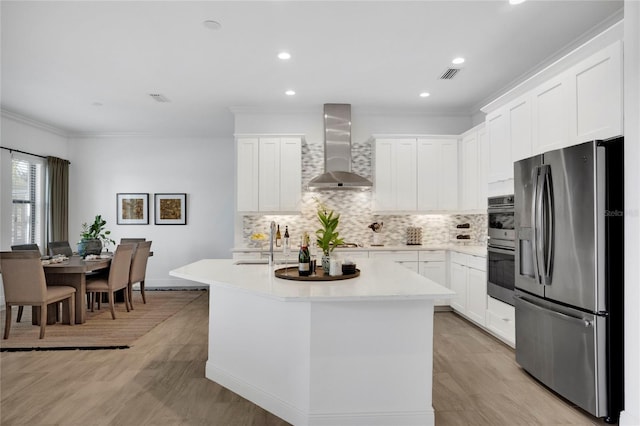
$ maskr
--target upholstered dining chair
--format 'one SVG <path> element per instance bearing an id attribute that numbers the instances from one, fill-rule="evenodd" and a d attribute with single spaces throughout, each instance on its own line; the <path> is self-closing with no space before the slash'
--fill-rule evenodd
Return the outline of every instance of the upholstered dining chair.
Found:
<path id="1" fill-rule="evenodd" d="M 108 276 L 87 277 L 86 292 L 91 295 L 90 299 L 91 311 L 94 312 L 95 296 L 96 293 L 107 293 L 112 318 L 116 320 L 115 311 L 115 291 L 124 289 L 125 306 L 128 313 L 130 311 L 127 288 L 129 283 L 129 274 L 132 257 L 135 245 L 131 244 L 119 244 L 112 258 Z"/>
<path id="2" fill-rule="evenodd" d="M 48 242 L 48 251 L 50 256 L 63 255 L 69 257 L 73 256 L 73 252 L 70 245 L 68 241 L 58 241 L 54 242 Z"/>
<path id="3" fill-rule="evenodd" d="M 21 244 L 19 245 L 12 245 L 11 248 L 12 251 L 37 251 L 40 255 L 40 249 L 38 245 L 36 244 Z M 21 305 L 19 305 L 18 308 L 17 322 L 21 322 L 24 307 Z"/>
<path id="4" fill-rule="evenodd" d="M 8 339 L 11 325 L 12 306 L 34 306 L 40 309 L 40 339 L 44 339 L 47 320 L 47 305 L 62 301 L 64 306 L 68 308 L 69 321 L 70 325 L 74 325 L 75 315 L 75 288 L 68 286 L 47 286 L 43 267 L 41 261 L 39 252 L 31 251 L 14 251 L 10 252 L 0 252 L 0 269 L 2 273 L 6 307 L 6 318 L 4 334 L 4 339 Z"/>
<path id="5" fill-rule="evenodd" d="M 147 262 L 149 257 L 152 241 L 138 242 L 133 255 L 130 269 L 128 289 L 127 287 L 131 309 L 133 309 L 133 303 L 132 292 L 133 284 L 138 283 L 140 284 L 140 290 L 143 302 L 143 304 L 146 304 L 145 288 L 145 281 Z"/>

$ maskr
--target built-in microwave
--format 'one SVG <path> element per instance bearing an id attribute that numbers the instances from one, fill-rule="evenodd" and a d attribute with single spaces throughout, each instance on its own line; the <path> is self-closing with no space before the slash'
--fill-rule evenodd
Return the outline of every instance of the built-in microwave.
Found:
<path id="1" fill-rule="evenodd" d="M 488 198 L 488 230 L 487 265 L 487 291 L 488 295 L 513 306 L 513 297 L 515 285 L 515 231 L 514 208 L 514 195 L 509 195 Z"/>

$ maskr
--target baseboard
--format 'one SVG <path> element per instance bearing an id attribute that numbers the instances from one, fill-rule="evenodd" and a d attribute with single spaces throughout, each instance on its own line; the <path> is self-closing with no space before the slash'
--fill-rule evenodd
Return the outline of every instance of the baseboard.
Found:
<path id="1" fill-rule="evenodd" d="M 427 410 L 416 412 L 398 412 L 334 413 L 306 412 L 302 409 L 296 407 L 272 394 L 254 386 L 240 379 L 207 361 L 206 366 L 206 377 L 211 380 L 229 389 L 268 411 L 290 423 L 299 426 L 387 426 L 391 425 L 398 426 L 430 426 L 435 425 L 435 412 L 431 406 Z"/>

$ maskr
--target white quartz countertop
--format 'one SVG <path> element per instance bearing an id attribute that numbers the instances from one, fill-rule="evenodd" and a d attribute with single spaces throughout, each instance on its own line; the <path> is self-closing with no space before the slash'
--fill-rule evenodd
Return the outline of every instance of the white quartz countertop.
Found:
<path id="1" fill-rule="evenodd" d="M 308 281 L 295 281 L 275 278 L 274 269 L 265 264 L 253 265 L 238 265 L 232 259 L 204 259 L 170 271 L 172 276 L 215 286 L 222 286 L 285 301 L 352 301 L 430 299 L 448 299 L 456 294 L 452 291 L 392 261 L 365 259 L 358 259 L 357 267 L 360 271 L 360 277 L 343 280 L 314 282 Z M 277 269 L 284 265 L 276 265 Z"/>
<path id="2" fill-rule="evenodd" d="M 350 251 L 423 251 L 446 250 L 478 256 L 486 257 L 487 253 L 487 249 L 486 245 L 468 245 L 446 244 L 440 245 L 400 245 L 378 246 L 368 246 L 353 248 L 337 248 L 333 251 L 337 253 L 347 253 Z M 246 247 L 238 247 L 231 250 L 233 252 L 255 252 L 268 253 L 268 247 L 264 248 Z M 274 247 L 274 251 L 280 251 L 283 249 Z"/>

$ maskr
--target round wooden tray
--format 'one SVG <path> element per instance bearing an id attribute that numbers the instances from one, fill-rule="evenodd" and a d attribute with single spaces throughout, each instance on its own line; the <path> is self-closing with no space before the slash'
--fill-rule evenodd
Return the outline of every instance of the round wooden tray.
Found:
<path id="1" fill-rule="evenodd" d="M 279 278 L 298 281 L 329 281 L 342 280 L 354 278 L 360 276 L 360 270 L 357 268 L 355 274 L 346 274 L 335 276 L 325 275 L 323 268 L 320 266 L 316 268 L 315 274 L 307 276 L 299 276 L 297 266 L 289 266 L 291 267 L 282 268 L 275 270 L 275 276 Z"/>

